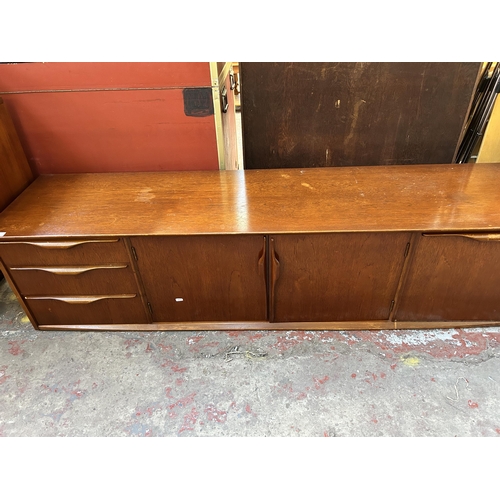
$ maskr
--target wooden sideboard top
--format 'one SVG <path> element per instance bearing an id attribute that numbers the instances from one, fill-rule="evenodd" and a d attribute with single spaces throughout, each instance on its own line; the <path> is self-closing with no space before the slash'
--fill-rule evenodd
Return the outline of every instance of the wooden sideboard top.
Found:
<path id="1" fill-rule="evenodd" d="M 197 234 L 374 231 L 500 231 L 500 164 L 454 164 L 450 165 L 436 165 L 286 169 L 235 171 L 89 174 L 68 174 L 39 176 L 0 216 L 0 233 L 5 232 L 0 241 L 28 238 L 128 235 L 186 235 Z"/>

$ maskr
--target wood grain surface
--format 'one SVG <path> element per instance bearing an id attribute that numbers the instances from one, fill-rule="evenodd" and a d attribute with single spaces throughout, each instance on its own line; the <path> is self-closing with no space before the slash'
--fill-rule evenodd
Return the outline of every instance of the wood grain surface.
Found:
<path id="1" fill-rule="evenodd" d="M 500 322 L 488 321 L 471 321 L 439 322 L 435 321 L 405 322 L 379 321 L 353 321 L 351 322 L 293 322 L 281 323 L 255 322 L 197 322 L 134 324 L 64 324 L 54 325 L 48 324 L 40 325 L 40 330 L 85 330 L 108 331 L 204 331 L 216 330 L 229 331 L 242 330 L 339 330 L 343 331 L 362 330 L 393 330 L 397 334 L 399 330 L 413 329 L 469 328 L 499 326 Z"/>
<path id="2" fill-rule="evenodd" d="M 413 62 L 330 63 L 319 62 L 297 63 L 286 62 L 274 63 L 242 62 L 240 66 L 242 85 L 241 100 L 245 169 L 276 168 L 302 168 L 335 166 L 451 163 L 459 141 L 481 67 L 481 63 L 435 63 Z"/>
<path id="3" fill-rule="evenodd" d="M 1 260 L 10 267 L 57 266 L 94 265 L 114 263 L 129 263 L 129 257 L 126 247 L 121 239 L 98 241 L 80 240 L 68 242 L 51 242 L 50 246 L 46 245 L 50 242 L 44 241 L 7 243 L 2 245 L 0 255 Z"/>
<path id="4" fill-rule="evenodd" d="M 131 243 L 137 256 L 137 263 L 152 310 L 153 320 L 157 322 L 200 321 L 250 321 L 265 320 L 267 316 L 265 255 L 265 240 L 263 236 L 249 235 L 230 235 L 224 236 L 159 237 L 143 237 L 131 238 Z"/>
<path id="5" fill-rule="evenodd" d="M 43 297 L 26 297 L 26 303 L 40 324 L 61 324 L 74 323 L 88 324 L 93 323 L 106 325 L 116 323 L 147 323 L 148 320 L 141 301 L 135 294 L 124 294 L 105 297 L 63 297 L 59 298 Z"/>
<path id="6" fill-rule="evenodd" d="M 82 295 L 128 293 L 137 293 L 137 286 L 133 272 L 127 266 L 122 264 L 122 268 L 103 267 L 75 275 L 56 275 L 49 270 L 38 270 L 27 268 L 11 268 L 11 277 L 22 295 Z"/>
<path id="7" fill-rule="evenodd" d="M 115 235 L 270 234 L 312 232 L 379 231 L 500 231 L 500 168 L 498 164 L 439 165 L 362 167 L 236 171 L 90 174 L 75 174 L 40 176 L 0 215 L 0 232 L 6 233 L 0 241 L 28 238 L 69 237 L 109 237 Z M 80 264 L 92 264 L 96 261 L 87 261 Z"/>
<path id="8" fill-rule="evenodd" d="M 500 267 L 500 239 L 496 233 L 493 238 L 474 239 L 467 235 L 428 235 L 420 236 L 407 279 L 394 316 L 398 321 L 438 321 L 481 320 L 500 321 L 500 289 L 499 285 Z"/>
<path id="9" fill-rule="evenodd" d="M 403 265 L 406 246 L 410 238 L 410 233 L 340 233 L 335 234 L 283 235 L 270 236 L 270 242 L 274 241 L 271 252 L 271 268 L 279 262 L 279 275 L 274 283 L 273 300 L 271 307 L 274 311 L 273 320 L 277 322 L 312 321 L 344 321 L 381 320 L 388 319 Z"/>
<path id="10" fill-rule="evenodd" d="M 0 212 L 18 195 L 33 181 L 33 175 L 20 142 L 12 121 L 1 98 L 0 99 Z"/>

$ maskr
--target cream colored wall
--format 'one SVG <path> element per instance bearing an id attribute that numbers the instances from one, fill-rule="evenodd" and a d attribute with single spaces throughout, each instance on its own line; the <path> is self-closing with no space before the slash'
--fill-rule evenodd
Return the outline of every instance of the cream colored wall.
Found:
<path id="1" fill-rule="evenodd" d="M 500 162 L 500 100 L 497 98 L 487 126 L 484 135 L 478 154 L 476 161 L 476 163 L 493 163 Z"/>

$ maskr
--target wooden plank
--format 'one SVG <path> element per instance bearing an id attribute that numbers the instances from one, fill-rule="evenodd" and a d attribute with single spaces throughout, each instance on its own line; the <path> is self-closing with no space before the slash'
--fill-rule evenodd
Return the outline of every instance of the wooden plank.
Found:
<path id="1" fill-rule="evenodd" d="M 241 63 L 240 68 L 242 83 L 242 113 L 245 169 L 341 166 L 451 163 L 462 131 L 480 68 L 480 63 Z"/>
<path id="2" fill-rule="evenodd" d="M 499 326 L 500 322 L 472 321 L 438 322 L 434 321 L 422 322 L 400 322 L 378 321 L 372 322 L 359 321 L 355 322 L 305 322 L 283 323 L 251 322 L 198 322 L 176 323 L 128 324 L 82 324 L 40 325 L 39 330 L 84 330 L 107 331 L 209 331 L 214 330 L 231 331 L 252 330 L 275 331 L 286 330 L 313 331 L 330 330 L 334 331 L 387 330 L 426 329 L 457 328 L 466 328 Z"/>
<path id="3" fill-rule="evenodd" d="M 0 94 L 15 92 L 64 91 L 107 89 L 133 89 L 211 86 L 209 66 L 209 62 L 107 62 L 103 63 L 89 62 L 52 62 L 50 63 L 36 63 L 4 64 L 0 65 Z"/>
<path id="4" fill-rule="evenodd" d="M 6 232 L 3 241 L 29 238 L 68 237 L 80 238 L 101 236 L 107 238 L 121 235 L 266 234 L 371 231 L 500 231 L 500 170 L 497 164 L 439 165 L 358 167 L 303 169 L 281 169 L 242 171 L 117 173 L 113 174 L 72 174 L 41 176 L 26 189 L 0 216 L 0 232 Z"/>
<path id="5" fill-rule="evenodd" d="M 0 99 L 0 212 L 24 190 L 33 181 L 33 176 L 12 121 L 1 98 Z"/>
<path id="6" fill-rule="evenodd" d="M 4 96 L 5 104 L 10 113 L 33 171 L 39 173 L 64 173 L 87 172 L 190 170 L 219 169 L 213 112 L 203 116 L 186 116 L 184 93 L 182 89 L 150 90 L 12 94 Z M 211 89 L 206 88 L 207 96 L 211 100 Z"/>

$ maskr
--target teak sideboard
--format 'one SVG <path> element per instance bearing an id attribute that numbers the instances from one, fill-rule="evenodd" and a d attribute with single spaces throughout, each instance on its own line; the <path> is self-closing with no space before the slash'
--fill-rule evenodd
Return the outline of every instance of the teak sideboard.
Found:
<path id="1" fill-rule="evenodd" d="M 417 328 L 500 324 L 500 164 L 496 164 L 428 165 L 225 171 L 70 174 L 40 175 L 0 214 L 0 266 L 34 326 L 39 329 L 142 329 L 146 330 L 255 329 L 344 329 Z"/>

